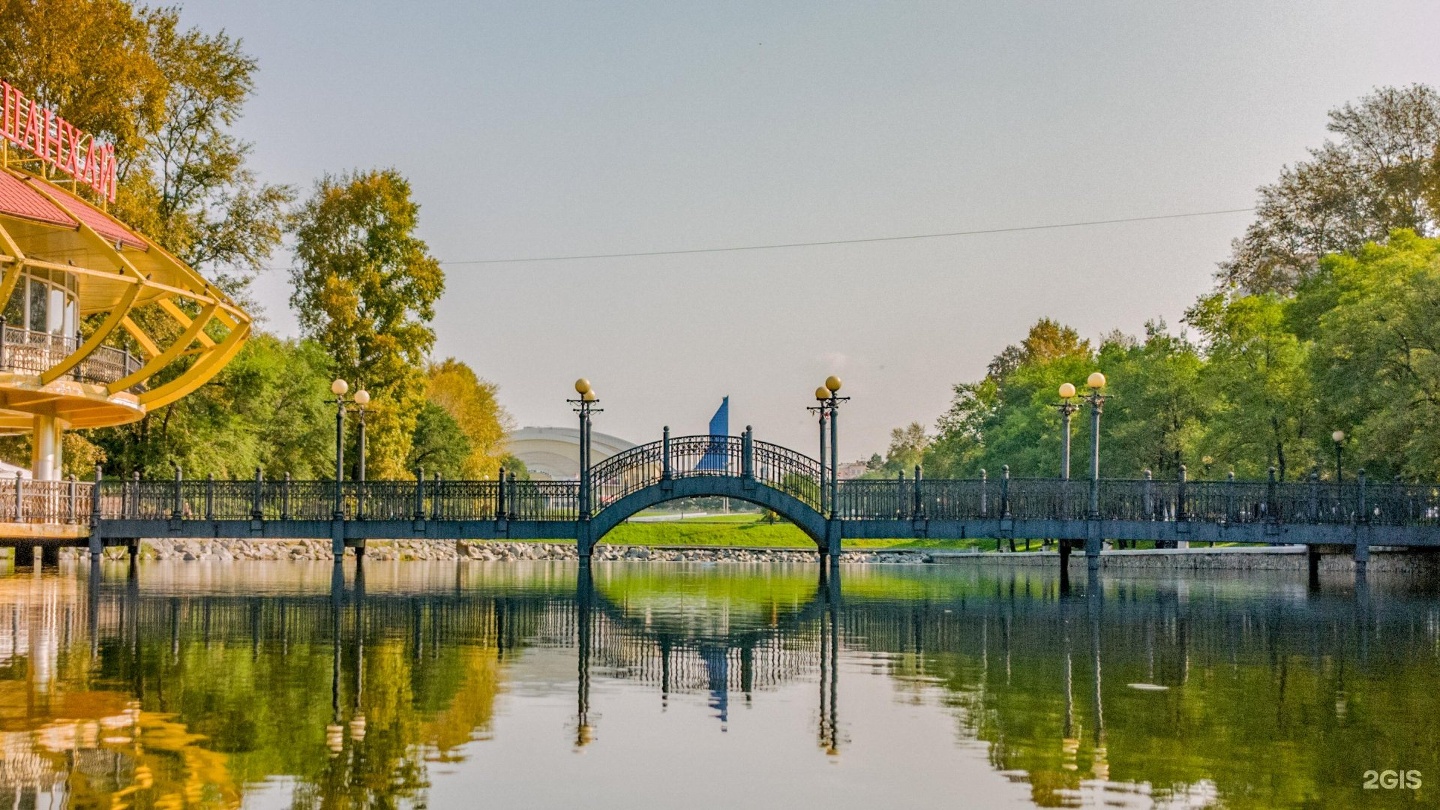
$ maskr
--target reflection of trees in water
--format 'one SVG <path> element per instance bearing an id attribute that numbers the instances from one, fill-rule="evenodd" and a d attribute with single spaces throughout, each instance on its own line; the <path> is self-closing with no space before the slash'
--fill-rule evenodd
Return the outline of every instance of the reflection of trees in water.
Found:
<path id="1" fill-rule="evenodd" d="M 1264 596 L 1217 581 L 1174 584 L 1115 582 L 1065 598 L 1044 578 L 857 574 L 840 589 L 837 582 L 732 582 L 721 592 L 690 591 L 678 602 L 665 595 L 674 581 L 608 579 L 599 568 L 594 582 L 569 576 L 405 588 L 343 580 L 333 592 L 273 596 L 168 594 L 108 581 L 88 600 L 82 583 L 54 578 L 0 580 L 0 795 L 67 796 L 75 805 L 121 798 L 152 805 L 165 795 L 203 795 L 212 806 L 234 805 L 244 785 L 281 775 L 295 778 L 297 808 L 380 803 L 425 796 L 429 761 L 459 759 L 462 745 L 489 732 L 507 661 L 533 646 L 576 649 L 576 745 L 600 738 L 588 688 L 594 678 L 620 678 L 651 686 L 661 701 L 680 691 L 703 695 L 723 723 L 732 699 L 800 680 L 817 684 L 817 744 L 838 755 L 845 735 L 836 715 L 841 649 L 882 653 L 891 675 L 919 691 L 939 686 L 961 717 L 963 737 L 985 741 L 994 768 L 1030 783 L 1034 801 L 1048 807 L 1082 803 L 1145 804 L 1158 797 L 1181 807 L 1219 797 L 1231 806 L 1288 804 L 1352 787 L 1351 765 L 1381 749 L 1405 752 L 1405 767 L 1440 772 L 1433 736 L 1440 613 L 1431 601 L 1397 595 L 1314 595 L 1286 586 Z"/>
<path id="2" fill-rule="evenodd" d="M 953 597 L 932 593 L 924 604 L 855 599 L 847 586 L 843 624 L 847 646 L 891 653 L 891 675 L 916 684 L 943 687 L 946 700 L 958 706 L 963 735 L 988 742 L 993 767 L 1032 784 L 1032 799 L 1042 806 L 1208 806 L 1218 800 L 1231 807 L 1288 806 L 1339 795 L 1359 799 L 1359 763 L 1394 757 L 1440 773 L 1440 752 L 1430 743 L 1439 728 L 1433 684 L 1440 675 L 1440 608 L 1429 595 L 1312 594 L 1290 584 L 1265 591 L 1221 579 L 1156 583 L 1113 581 L 1070 597 L 1015 594 L 1013 578 L 1001 577 Z"/>

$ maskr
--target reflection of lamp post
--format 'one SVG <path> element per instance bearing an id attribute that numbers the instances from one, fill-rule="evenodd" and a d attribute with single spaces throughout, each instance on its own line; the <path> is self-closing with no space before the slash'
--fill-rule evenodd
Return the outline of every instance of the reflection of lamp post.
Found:
<path id="1" fill-rule="evenodd" d="M 1091 480 L 1090 491 L 1090 517 L 1097 520 L 1099 516 L 1099 439 L 1100 419 L 1106 397 L 1100 392 L 1106 384 L 1106 379 L 1102 372 L 1097 371 L 1090 374 L 1085 384 L 1091 391 L 1084 399 L 1090 404 L 1092 433 L 1090 475 Z"/>
<path id="2" fill-rule="evenodd" d="M 1071 435 L 1071 416 L 1081 407 L 1072 400 L 1077 394 L 1076 387 L 1067 381 L 1061 385 L 1058 392 L 1062 400 L 1056 406 L 1061 415 L 1062 425 L 1061 480 L 1070 480 Z"/>
<path id="3" fill-rule="evenodd" d="M 1343 479 L 1342 474 L 1343 470 L 1342 466 L 1343 444 L 1346 438 L 1346 433 L 1342 430 L 1337 429 L 1332 434 L 1332 439 L 1334 444 L 1335 454 L 1336 484 L 1340 483 Z"/>

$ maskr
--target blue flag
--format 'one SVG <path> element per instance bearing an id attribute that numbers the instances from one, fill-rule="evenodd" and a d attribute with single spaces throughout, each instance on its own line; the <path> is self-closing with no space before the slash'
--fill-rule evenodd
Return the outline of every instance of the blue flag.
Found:
<path id="1" fill-rule="evenodd" d="M 711 441 L 704 455 L 695 467 L 696 471 L 710 471 L 723 472 L 727 470 L 727 439 L 729 435 L 728 422 L 728 396 L 726 396 L 709 422 L 709 431 Z"/>

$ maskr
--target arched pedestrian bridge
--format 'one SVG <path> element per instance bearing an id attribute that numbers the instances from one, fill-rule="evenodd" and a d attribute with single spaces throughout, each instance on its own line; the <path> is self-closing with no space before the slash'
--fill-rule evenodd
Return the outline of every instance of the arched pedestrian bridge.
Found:
<path id="1" fill-rule="evenodd" d="M 918 475 L 886 480 L 835 481 L 816 459 L 782 446 L 756 440 L 748 429 L 742 436 L 669 437 L 624 451 L 596 465 L 580 481 L 447 481 L 427 476 L 404 481 L 334 482 L 255 478 L 247 481 L 181 480 L 107 480 L 51 494 L 43 507 L 50 519 L 74 525 L 74 545 L 133 545 L 137 538 L 330 538 L 335 545 L 362 548 L 367 539 L 500 540 L 576 539 L 584 557 L 610 530 L 643 509 L 677 498 L 723 496 L 753 503 L 784 516 L 814 540 L 821 555 L 836 559 L 845 538 L 1056 539 L 1063 554 L 1082 547 L 1095 560 L 1104 540 L 1151 541 L 1164 546 L 1187 541 L 1344 547 L 1364 562 L 1372 545 L 1440 549 L 1440 485 L 1356 481 L 1343 482 L 1214 481 L 1130 479 L 1067 480 L 1010 478 L 1007 474 L 964 479 L 925 479 Z"/>

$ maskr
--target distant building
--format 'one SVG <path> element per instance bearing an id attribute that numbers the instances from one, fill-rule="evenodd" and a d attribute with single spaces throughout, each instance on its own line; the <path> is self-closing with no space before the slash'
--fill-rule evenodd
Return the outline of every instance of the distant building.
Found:
<path id="1" fill-rule="evenodd" d="M 579 427 L 525 427 L 506 435 L 507 451 L 525 464 L 531 477 L 538 480 L 573 480 L 579 478 Z M 592 430 L 591 437 L 592 465 L 636 446 L 633 442 Z"/>
<path id="2" fill-rule="evenodd" d="M 849 480 L 859 478 L 869 470 L 865 461 L 854 461 L 852 462 L 842 462 L 838 464 L 837 471 L 837 476 L 839 480 Z"/>

